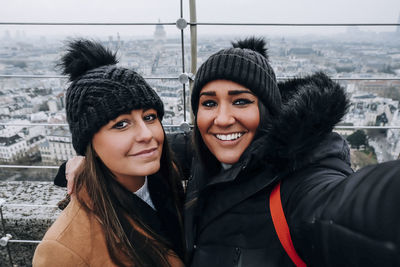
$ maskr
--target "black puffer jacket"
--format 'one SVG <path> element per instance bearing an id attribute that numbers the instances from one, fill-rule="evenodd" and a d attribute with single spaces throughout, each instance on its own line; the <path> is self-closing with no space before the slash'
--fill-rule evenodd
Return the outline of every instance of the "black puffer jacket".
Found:
<path id="1" fill-rule="evenodd" d="M 282 179 L 281 195 L 283 208 L 287 219 L 295 249 L 308 266 L 394 266 L 399 265 L 400 222 L 398 209 L 394 209 L 395 201 L 399 204 L 400 194 L 400 179 L 395 179 L 400 173 L 400 164 L 389 163 L 367 169 L 353 175 L 349 162 L 349 149 L 345 140 L 331 130 L 340 120 L 346 111 L 348 103 L 343 89 L 322 74 L 317 74 L 310 77 L 288 81 L 279 85 L 284 101 L 282 116 L 273 120 L 267 128 L 249 147 L 235 165 L 213 177 L 209 176 L 205 167 L 198 161 L 194 161 L 192 168 L 192 176 L 189 180 L 185 208 L 185 231 L 189 256 L 189 265 L 193 267 L 234 266 L 254 267 L 265 266 L 294 266 L 280 244 L 272 222 L 268 202 L 271 189 Z M 391 172 L 385 173 L 382 169 L 390 168 L 396 166 Z M 397 183 L 397 190 L 389 188 Z"/>

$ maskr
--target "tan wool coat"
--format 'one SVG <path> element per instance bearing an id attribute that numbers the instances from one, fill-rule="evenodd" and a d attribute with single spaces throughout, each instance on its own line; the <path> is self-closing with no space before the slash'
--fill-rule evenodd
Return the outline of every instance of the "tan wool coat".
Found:
<path id="1" fill-rule="evenodd" d="M 79 203 L 75 197 L 71 197 L 71 201 L 47 232 L 42 241 L 36 249 L 33 260 L 33 267 L 56 266 L 61 267 L 100 266 L 116 266 L 112 261 L 108 252 L 104 234 L 99 221 L 93 216 L 87 213 Z M 180 267 L 184 266 L 182 262 L 177 256 L 171 255 L 168 258 L 172 267 Z"/>

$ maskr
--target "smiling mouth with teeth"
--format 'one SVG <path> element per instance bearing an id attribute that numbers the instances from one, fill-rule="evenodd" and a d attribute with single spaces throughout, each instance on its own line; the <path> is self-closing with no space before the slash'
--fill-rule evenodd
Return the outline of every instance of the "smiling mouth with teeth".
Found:
<path id="1" fill-rule="evenodd" d="M 232 141 L 237 139 L 241 137 L 245 133 L 234 133 L 230 134 L 216 134 L 214 135 L 218 138 L 217 139 L 224 141 Z"/>

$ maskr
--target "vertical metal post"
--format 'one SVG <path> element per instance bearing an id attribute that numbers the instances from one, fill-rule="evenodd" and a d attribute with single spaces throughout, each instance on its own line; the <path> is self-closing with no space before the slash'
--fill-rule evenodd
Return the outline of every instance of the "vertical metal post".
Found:
<path id="1" fill-rule="evenodd" d="M 194 0 L 189 0 L 190 18 L 190 25 L 191 47 L 191 68 L 190 72 L 194 75 L 196 74 L 197 70 L 197 27 L 196 6 L 196 1 Z M 189 84 L 189 94 L 191 95 L 192 90 L 193 86 L 193 79 L 190 79 Z M 194 116 L 192 110 L 190 113 L 191 122 L 193 125 L 194 121 Z"/>
<path id="2" fill-rule="evenodd" d="M 4 219 L 2 210 L 3 206 L 3 203 L 6 202 L 2 199 L 0 199 L 0 216 L 3 232 L 3 236 L 6 236 L 6 231 Z M 13 264 L 10 248 L 8 244 L 8 242 L 6 246 L 10 262 L 10 266 L 14 266 Z"/>
<path id="3" fill-rule="evenodd" d="M 181 40 L 182 66 L 182 73 L 185 73 L 185 66 L 184 47 L 184 32 L 182 28 L 181 31 Z M 186 123 L 186 85 L 187 84 L 183 83 L 183 104 L 184 120 Z M 180 18 L 183 19 L 183 0 L 180 0 Z"/>

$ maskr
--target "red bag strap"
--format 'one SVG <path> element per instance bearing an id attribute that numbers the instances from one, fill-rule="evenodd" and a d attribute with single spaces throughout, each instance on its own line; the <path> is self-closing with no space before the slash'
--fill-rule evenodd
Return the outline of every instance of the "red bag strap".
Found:
<path id="1" fill-rule="evenodd" d="M 271 215 L 274 227 L 279 239 L 281 244 L 285 250 L 288 255 L 296 266 L 301 267 L 305 267 L 306 265 L 297 253 L 293 245 L 288 226 L 284 213 L 281 200 L 280 191 L 281 182 L 279 182 L 273 189 L 270 195 L 269 203 Z"/>

